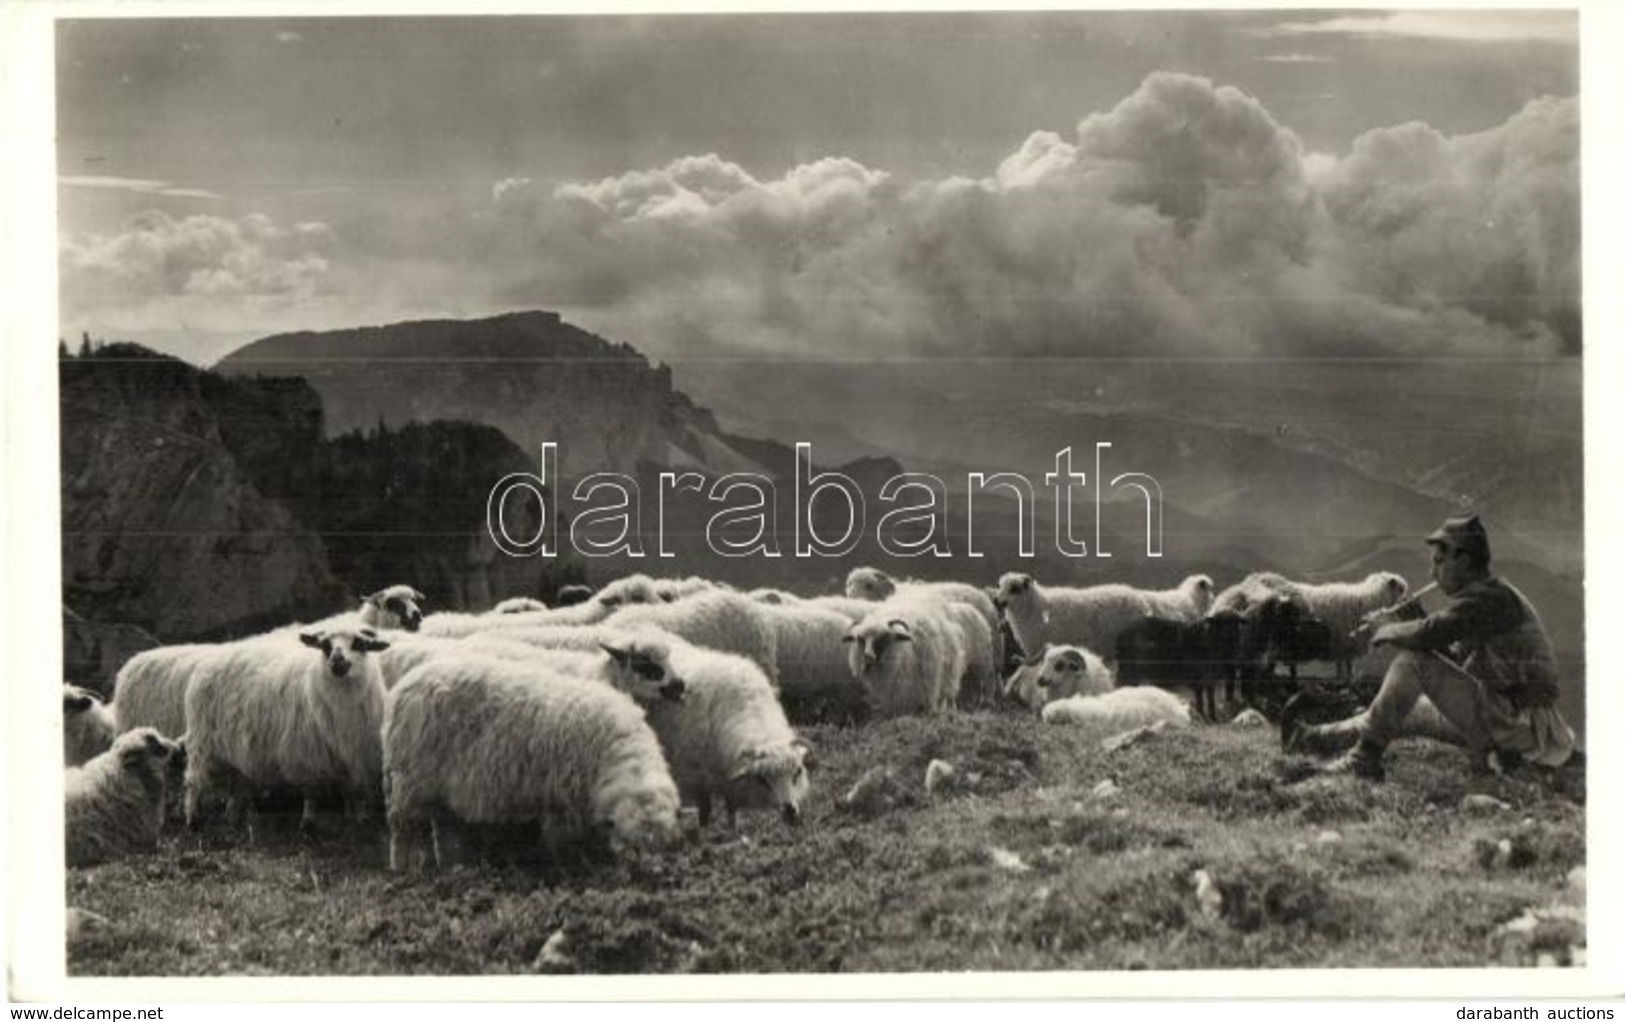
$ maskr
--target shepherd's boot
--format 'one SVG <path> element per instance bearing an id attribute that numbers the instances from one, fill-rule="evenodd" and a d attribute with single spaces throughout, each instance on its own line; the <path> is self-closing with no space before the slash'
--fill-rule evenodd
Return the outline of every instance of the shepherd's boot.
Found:
<path id="1" fill-rule="evenodd" d="M 1384 746 L 1370 739 L 1362 737 L 1352 749 L 1318 768 L 1318 772 L 1323 775 L 1336 775 L 1349 774 L 1374 783 L 1380 783 L 1386 778 L 1382 762 Z"/>

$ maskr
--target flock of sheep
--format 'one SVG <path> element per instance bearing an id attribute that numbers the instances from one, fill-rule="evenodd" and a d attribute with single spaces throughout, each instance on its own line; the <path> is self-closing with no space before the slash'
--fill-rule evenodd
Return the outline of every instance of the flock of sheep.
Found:
<path id="1" fill-rule="evenodd" d="M 399 584 L 364 597 L 358 610 L 232 642 L 159 647 L 136 655 L 119 671 L 111 704 L 71 684 L 63 691 L 68 865 L 87 865 L 155 847 L 171 794 L 180 794 L 189 827 L 220 802 L 232 820 L 246 813 L 252 836 L 254 798 L 269 789 L 302 794 L 305 825 L 312 823 L 319 795 L 342 794 L 348 815 L 363 821 L 381 808 L 388 828 L 390 869 L 420 870 L 431 851 L 437 865 L 455 857 L 458 828 L 471 824 L 523 825 L 548 846 L 665 849 L 680 840 L 679 808 L 692 805 L 705 827 L 719 799 L 732 820 L 740 810 L 771 810 L 796 825 L 809 792 L 808 749 L 794 725 L 823 721 L 847 722 L 1017 701 L 1050 723 L 1121 727 L 1190 720 L 1192 708 L 1169 688 L 1194 691 L 1198 713 L 1214 712 L 1218 692 L 1310 659 L 1346 664 L 1364 651 L 1355 630 L 1365 616 L 1405 598 L 1405 581 L 1384 571 L 1357 583 L 1311 585 L 1260 572 L 1220 593 L 1204 574 L 1162 592 L 1115 584 L 1078 588 L 1042 586 L 1028 574 L 1008 573 L 990 590 L 955 582 L 900 581 L 864 566 L 848 574 L 845 595 L 803 597 L 781 590 L 741 591 L 699 578 L 660 580 L 633 574 L 593 592 L 570 586 L 552 608 L 522 597 L 481 613 L 422 613 L 423 594 Z"/>

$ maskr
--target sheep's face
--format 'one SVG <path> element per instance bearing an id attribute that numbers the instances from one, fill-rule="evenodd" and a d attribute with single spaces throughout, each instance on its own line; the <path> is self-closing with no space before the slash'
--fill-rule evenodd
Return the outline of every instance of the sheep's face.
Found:
<path id="1" fill-rule="evenodd" d="M 77 765 L 105 751 L 112 745 L 114 738 L 112 723 L 106 714 L 97 712 L 104 704 L 92 693 L 76 686 L 63 685 L 63 717 L 64 761 L 66 765 Z"/>
<path id="2" fill-rule="evenodd" d="M 1000 577 L 995 603 L 999 606 L 1005 607 L 1024 599 L 1032 592 L 1035 581 L 1031 575 L 1023 573 L 1008 573 Z"/>
<path id="3" fill-rule="evenodd" d="M 582 585 L 567 585 L 559 589 L 554 598 L 554 607 L 562 608 L 584 603 L 593 598 L 594 594 L 590 587 Z"/>
<path id="4" fill-rule="evenodd" d="M 111 751 L 118 759 L 120 770 L 139 777 L 145 782 L 158 785 L 165 784 L 177 769 L 184 770 L 186 752 L 181 744 L 164 737 L 151 727 L 139 727 L 121 735 L 114 743 Z"/>
<path id="5" fill-rule="evenodd" d="M 389 648 L 389 643 L 380 639 L 369 627 L 355 630 L 346 629 L 324 630 L 300 633 L 300 641 L 307 646 L 320 650 L 330 676 L 337 679 L 342 679 L 349 675 L 354 667 L 358 666 L 369 653 L 380 652 Z"/>
<path id="6" fill-rule="evenodd" d="M 872 602 L 878 602 L 890 598 L 896 591 L 895 582 L 885 573 L 873 568 L 860 567 L 852 570 L 847 577 L 844 590 L 847 597 Z"/>
<path id="7" fill-rule="evenodd" d="M 794 826 L 801 822 L 803 804 L 810 790 L 806 745 L 798 741 L 779 748 L 750 750 L 740 755 L 736 768 L 729 780 L 728 800 L 737 807 L 776 809 L 787 824 Z"/>
<path id="8" fill-rule="evenodd" d="M 668 778 L 662 783 L 651 783 L 642 790 L 624 793 L 615 798 L 599 824 L 613 850 L 619 852 L 668 849 L 675 846 L 681 838 L 678 816 L 679 801 L 676 790 Z"/>
<path id="9" fill-rule="evenodd" d="M 1039 691 L 1037 681 L 1045 657 L 1051 647 L 1048 642 L 1035 652 L 1025 656 L 1022 663 L 1002 684 L 1000 693 L 1003 697 L 1034 709 L 1040 708 L 1043 704 L 1038 698 Z"/>
<path id="10" fill-rule="evenodd" d="M 1207 575 L 1193 575 L 1185 580 L 1182 587 L 1188 594 L 1196 607 L 1198 614 L 1206 614 L 1213 604 L 1215 596 L 1215 586 L 1213 580 Z"/>
<path id="11" fill-rule="evenodd" d="M 640 702 L 652 702 L 660 699 L 682 701 L 687 685 L 675 672 L 670 663 L 670 652 L 665 643 L 652 640 L 638 639 L 618 646 L 601 644 L 601 648 L 608 654 L 614 666 L 613 679 L 615 686 Z"/>
<path id="12" fill-rule="evenodd" d="M 72 685 L 63 685 L 63 713 L 65 719 L 84 714 L 92 710 L 102 702 L 88 690 Z"/>
<path id="13" fill-rule="evenodd" d="M 901 644 L 912 642 L 911 630 L 905 621 L 898 619 L 883 622 L 877 619 L 867 619 L 853 626 L 842 640 L 849 645 L 848 659 L 853 676 L 860 679 L 879 672 L 884 668 L 889 653 Z"/>
<path id="14" fill-rule="evenodd" d="M 1048 649 L 1036 680 L 1036 685 L 1041 690 L 1044 702 L 1076 695 L 1099 695 L 1111 689 L 1110 677 L 1099 659 L 1087 651 L 1074 646 L 1059 646 Z"/>
<path id="15" fill-rule="evenodd" d="M 390 629 L 402 629 L 415 633 L 421 625 L 423 616 L 421 606 L 426 600 L 423 594 L 410 586 L 395 585 L 363 597 L 363 620 L 375 628 Z"/>
<path id="16" fill-rule="evenodd" d="M 1404 579 L 1398 575 L 1390 572 L 1377 572 L 1371 578 L 1380 588 L 1384 598 L 1389 606 L 1399 602 L 1405 598 L 1408 593 L 1408 585 Z"/>

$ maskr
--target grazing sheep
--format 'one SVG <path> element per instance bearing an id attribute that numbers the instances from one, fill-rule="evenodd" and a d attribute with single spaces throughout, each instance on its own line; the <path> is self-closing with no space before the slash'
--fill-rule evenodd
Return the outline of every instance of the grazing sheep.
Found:
<path id="1" fill-rule="evenodd" d="M 596 592 L 591 587 L 579 584 L 570 584 L 560 588 L 553 599 L 556 610 L 577 605 L 591 600 Z"/>
<path id="2" fill-rule="evenodd" d="M 651 704 L 646 707 L 647 720 L 658 736 L 682 799 L 697 806 L 701 826 L 709 824 L 714 796 L 722 797 L 731 826 L 739 809 L 776 809 L 787 824 L 798 824 L 809 784 L 805 763 L 807 748 L 792 729 L 774 691 L 760 667 L 742 656 L 687 646 L 673 651 L 674 666 L 688 685 L 683 701 Z"/>
<path id="3" fill-rule="evenodd" d="M 1163 721 L 1180 727 L 1190 722 L 1190 709 L 1183 700 L 1164 690 L 1152 687 L 1119 688 L 1099 695 L 1077 695 L 1050 702 L 1042 710 L 1041 719 L 1044 723 L 1094 727 L 1114 730 L 1153 725 Z"/>
<path id="4" fill-rule="evenodd" d="M 773 629 L 780 697 L 791 720 L 797 723 L 827 722 L 860 722 L 868 716 L 867 696 L 848 669 L 847 647 L 842 642 L 852 622 L 842 614 L 807 603 L 767 604 L 763 615 Z"/>
<path id="5" fill-rule="evenodd" d="M 1234 671 L 1243 620 L 1233 612 L 1193 621 L 1146 618 L 1124 630 L 1118 637 L 1116 659 L 1118 684 L 1126 686 L 1143 684 L 1192 688 L 1198 712 L 1210 719 L 1217 719 L 1217 686 L 1225 682 L 1227 698 L 1234 698 Z"/>
<path id="6" fill-rule="evenodd" d="M 621 690 L 639 702 L 682 698 L 685 684 L 670 667 L 670 646 L 682 640 L 652 632 L 640 633 L 602 629 L 593 642 L 574 648 L 551 647 L 523 639 L 533 630 L 517 629 L 488 634 L 482 633 L 460 639 L 417 637 L 397 640 L 378 658 L 385 689 L 391 689 L 413 669 L 434 657 L 476 654 L 539 666 L 564 675 L 598 681 Z"/>
<path id="7" fill-rule="evenodd" d="M 1208 613 L 1209 618 L 1232 622 L 1229 626 L 1237 632 L 1235 648 L 1235 674 L 1237 683 L 1251 688 L 1263 682 L 1273 670 L 1269 660 L 1271 624 L 1265 620 L 1264 609 L 1266 604 L 1279 605 L 1282 601 L 1291 602 L 1305 617 L 1311 614 L 1307 601 L 1296 584 L 1274 572 L 1256 572 L 1248 575 L 1240 582 L 1219 593 Z"/>
<path id="8" fill-rule="evenodd" d="M 1117 636 L 1121 631 L 1148 616 L 1155 616 L 1148 592 L 1121 584 L 1109 584 L 1083 588 L 1041 587 L 1032 576 L 1024 573 L 1006 573 L 999 581 L 999 598 L 1016 639 L 1024 651 L 1037 650 L 1047 643 L 1068 643 L 1115 654 Z"/>
<path id="9" fill-rule="evenodd" d="M 1112 690 L 1113 674 L 1100 658 L 1090 650 L 1068 645 L 1046 645 L 1013 675 L 1006 687 L 1006 694 L 1037 713 L 1052 701 L 1081 694 L 1097 694 Z"/>
<path id="10" fill-rule="evenodd" d="M 547 604 L 540 600 L 530 597 L 520 596 L 505 599 L 499 602 L 492 608 L 491 613 L 498 614 L 507 614 L 549 610 Z"/>
<path id="11" fill-rule="evenodd" d="M 126 732 L 139 727 L 152 727 L 165 737 L 180 738 L 186 731 L 185 704 L 186 692 L 199 664 L 208 658 L 219 646 L 205 644 L 186 644 L 159 647 L 139 653 L 126 662 L 115 678 L 112 709 L 118 732 Z"/>
<path id="12" fill-rule="evenodd" d="M 1360 582 L 1314 584 L 1298 583 L 1297 588 L 1307 602 L 1310 614 L 1324 622 L 1330 641 L 1324 658 L 1335 662 L 1337 678 L 1345 680 L 1352 676 L 1352 662 L 1367 652 L 1367 637 L 1354 635 L 1367 614 L 1393 606 L 1405 598 L 1409 590 L 1405 580 L 1393 572 L 1374 572 Z"/>
<path id="13" fill-rule="evenodd" d="M 961 631 L 938 600 L 900 595 L 875 606 L 870 614 L 850 628 L 842 641 L 849 643 L 848 662 L 851 675 L 862 685 L 875 712 L 882 717 L 937 712 L 954 704 L 965 668 L 966 655 Z"/>
<path id="14" fill-rule="evenodd" d="M 774 628 L 768 619 L 769 608 L 743 594 L 729 590 L 717 589 L 688 596 L 674 603 L 627 607 L 615 613 L 608 623 L 618 628 L 654 627 L 684 639 L 691 644 L 741 655 L 760 666 L 774 686 L 778 686 L 777 653 Z"/>
<path id="15" fill-rule="evenodd" d="M 64 765 L 71 767 L 81 765 L 110 748 L 117 733 L 117 725 L 112 709 L 89 690 L 72 685 L 63 685 L 63 698 Z"/>
<path id="16" fill-rule="evenodd" d="M 440 829 L 449 816 L 470 824 L 537 824 L 544 840 L 588 838 L 607 829 L 613 848 L 666 847 L 678 838 L 678 793 L 656 737 L 641 711 L 627 696 L 604 685 L 555 674 L 544 668 L 471 655 L 432 659 L 415 669 L 388 695 L 382 730 L 391 871 L 415 867 L 425 822 L 434 829 L 437 864 L 447 865 Z"/>
<path id="17" fill-rule="evenodd" d="M 385 692 L 376 654 L 390 647 L 369 628 L 302 631 L 298 642 L 321 652 L 319 657 L 280 636 L 219 647 L 200 664 L 185 697 L 188 755 L 185 783 L 185 809 L 188 826 L 196 826 L 198 802 L 210 786 L 224 782 L 229 794 L 262 787 L 294 786 L 306 792 L 302 826 L 314 823 L 314 791 L 332 785 L 340 785 L 359 812 L 379 789 L 381 752 L 378 738 Z"/>
<path id="18" fill-rule="evenodd" d="M 70 867 L 90 866 L 128 854 L 155 851 L 164 815 L 165 796 L 175 763 L 185 760 L 185 748 L 148 728 L 139 728 L 121 735 L 110 748 L 81 766 L 68 769 L 65 775 L 66 864 Z"/>

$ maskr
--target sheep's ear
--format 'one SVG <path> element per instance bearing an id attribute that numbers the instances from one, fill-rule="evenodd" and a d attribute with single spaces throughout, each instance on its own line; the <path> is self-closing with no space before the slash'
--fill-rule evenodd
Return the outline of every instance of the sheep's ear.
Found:
<path id="1" fill-rule="evenodd" d="M 737 758 L 734 772 L 730 776 L 730 780 L 739 780 L 757 771 L 765 757 L 765 752 L 760 749 L 742 751 Z"/>
<path id="2" fill-rule="evenodd" d="M 422 603 L 426 602 L 426 596 L 421 591 L 414 589 L 409 590 L 411 596 L 415 602 Z"/>
<path id="3" fill-rule="evenodd" d="M 354 647 L 364 652 L 373 653 L 385 651 L 391 646 L 390 642 L 373 636 L 362 635 L 356 643 Z"/>
<path id="4" fill-rule="evenodd" d="M 600 643 L 600 647 L 621 667 L 626 667 L 630 659 L 630 654 L 627 650 L 608 645 L 604 643 Z"/>
<path id="5" fill-rule="evenodd" d="M 363 595 L 361 598 L 362 603 L 381 607 L 382 590 Z"/>
<path id="6" fill-rule="evenodd" d="M 893 619 L 888 622 L 888 627 L 897 641 L 912 641 L 912 637 L 911 632 L 907 623 L 900 619 Z"/>
<path id="7" fill-rule="evenodd" d="M 318 632 L 301 632 L 299 635 L 300 640 L 304 645 L 314 648 L 322 648 L 325 642 L 324 636 Z"/>
<path id="8" fill-rule="evenodd" d="M 852 643 L 856 641 L 857 637 L 854 632 L 849 631 L 843 636 L 841 641 L 844 643 Z"/>
<path id="9" fill-rule="evenodd" d="M 96 700 L 90 693 L 81 691 L 71 691 L 65 690 L 63 696 L 63 709 L 67 712 L 82 712 L 90 710 L 95 704 Z"/>

